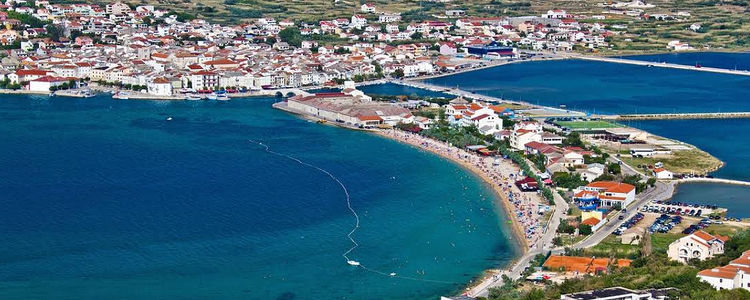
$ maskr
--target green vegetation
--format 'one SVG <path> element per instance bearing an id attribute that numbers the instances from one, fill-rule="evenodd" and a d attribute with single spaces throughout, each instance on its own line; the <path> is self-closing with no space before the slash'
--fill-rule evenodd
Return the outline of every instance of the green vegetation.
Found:
<path id="1" fill-rule="evenodd" d="M 640 245 L 634 245 L 622 244 L 619 237 L 613 235 L 609 235 L 597 245 L 591 248 L 585 250 L 584 255 L 588 256 L 605 257 L 628 258 L 633 259 L 640 255 Z"/>
<path id="2" fill-rule="evenodd" d="M 705 174 L 719 168 L 723 164 L 720 160 L 703 151 L 696 149 L 688 150 L 675 150 L 672 154 L 667 156 L 647 157 L 639 158 L 622 155 L 621 159 L 629 165 L 634 167 L 641 166 L 652 166 L 658 162 L 664 163 L 664 168 L 676 173 L 688 173 Z"/>
<path id="3" fill-rule="evenodd" d="M 636 174 L 631 174 L 633 175 L 628 175 L 623 178 L 621 182 L 626 183 L 632 185 L 636 187 L 636 194 L 638 194 L 644 191 L 645 191 L 648 186 L 649 185 L 645 182 L 641 182 L 642 178 L 641 176 Z"/>
<path id="4" fill-rule="evenodd" d="M 580 174 L 576 173 L 560 172 L 555 172 L 552 176 L 553 181 L 557 187 L 565 188 L 571 190 L 588 183 L 587 181 L 581 178 Z"/>
<path id="5" fill-rule="evenodd" d="M 490 291 L 489 299 L 559 299 L 561 294 L 565 294 L 619 286 L 632 289 L 644 289 L 673 287 L 676 289 L 669 292 L 671 297 L 690 300 L 707 299 L 732 300 L 739 299 L 750 299 L 750 292 L 743 289 L 723 290 L 717 291 L 707 283 L 700 281 L 696 275 L 699 270 L 725 265 L 731 260 L 740 256 L 742 252 L 750 248 L 750 230 L 746 230 L 733 235 L 725 245 L 725 254 L 705 261 L 691 261 L 688 266 L 668 259 L 665 253 L 667 245 L 682 235 L 676 234 L 661 234 L 647 235 L 641 242 L 642 246 L 626 245 L 618 244 L 614 238 L 607 238 L 599 245 L 591 249 L 570 252 L 569 255 L 589 255 L 598 254 L 597 257 L 630 257 L 634 259 L 630 267 L 609 270 L 609 274 L 596 276 L 587 275 L 580 278 L 569 279 L 560 284 L 546 282 L 546 286 L 542 288 L 535 286 L 526 289 L 520 281 L 514 282 L 506 280 L 504 285 Z M 645 247 L 646 243 L 653 247 Z"/>
<path id="6" fill-rule="evenodd" d="M 568 128 L 572 130 L 590 129 L 594 129 L 615 128 L 623 126 L 612 122 L 598 120 L 592 121 L 560 121 L 555 123 L 561 126 Z"/>
<path id="7" fill-rule="evenodd" d="M 14 19 L 19 20 L 22 25 L 24 24 L 28 25 L 33 28 L 41 28 L 50 23 L 41 20 L 31 15 L 27 14 L 19 13 L 15 11 L 8 10 L 4 11 L 9 15 L 7 17 L 10 19 Z"/>
<path id="8" fill-rule="evenodd" d="M 563 146 L 567 146 L 585 148 L 585 145 L 581 138 L 579 133 L 575 132 L 571 132 L 573 133 L 568 134 L 564 140 L 563 141 Z"/>
<path id="9" fill-rule="evenodd" d="M 302 40 L 302 36 L 299 28 L 295 27 L 287 27 L 279 32 L 278 35 L 281 40 L 282 41 L 296 47 L 300 47 Z"/>

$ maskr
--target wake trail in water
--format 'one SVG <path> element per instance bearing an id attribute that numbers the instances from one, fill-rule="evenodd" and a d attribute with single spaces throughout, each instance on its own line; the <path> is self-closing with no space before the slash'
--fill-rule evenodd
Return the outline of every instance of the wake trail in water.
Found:
<path id="1" fill-rule="evenodd" d="M 426 279 L 416 277 L 402 276 L 395 273 L 388 273 L 374 269 L 369 268 L 349 258 L 349 254 L 360 246 L 353 237 L 354 234 L 360 226 L 360 218 L 356 211 L 353 209 L 349 192 L 345 185 L 335 176 L 329 171 L 315 165 L 303 161 L 290 155 L 277 152 L 270 149 L 270 146 L 262 142 L 253 140 L 249 140 L 250 142 L 258 145 L 264 148 L 267 153 L 286 158 L 296 162 L 300 164 L 314 169 L 325 174 L 333 180 L 340 186 L 346 197 L 347 207 L 355 218 L 355 225 L 350 232 L 346 235 L 353 245 L 353 246 L 341 255 L 350 264 L 370 272 L 384 276 L 402 279 L 426 282 L 450 284 L 459 284 L 456 282 Z"/>

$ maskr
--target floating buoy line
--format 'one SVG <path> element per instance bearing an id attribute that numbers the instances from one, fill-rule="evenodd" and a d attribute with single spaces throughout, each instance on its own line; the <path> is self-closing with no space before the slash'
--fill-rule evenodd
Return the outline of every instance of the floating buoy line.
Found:
<path id="1" fill-rule="evenodd" d="M 351 212 L 355 219 L 355 226 L 350 230 L 346 236 L 353 245 L 341 255 L 349 265 L 377 274 L 388 277 L 425 282 L 451 284 L 459 284 L 458 282 L 435 280 L 399 275 L 394 272 L 385 272 L 369 268 L 363 265 L 358 261 L 350 258 L 349 254 L 360 246 L 353 237 L 354 234 L 360 226 L 360 220 L 359 216 L 352 206 L 351 202 L 351 198 L 347 188 L 340 180 L 329 171 L 315 165 L 303 161 L 290 155 L 277 152 L 270 149 L 270 146 L 262 142 L 253 140 L 249 140 L 250 142 L 258 145 L 264 148 L 265 152 L 278 156 L 286 158 L 325 174 L 338 184 L 342 190 L 345 196 L 348 210 Z M 424 270 L 417 273 L 424 275 Z"/>

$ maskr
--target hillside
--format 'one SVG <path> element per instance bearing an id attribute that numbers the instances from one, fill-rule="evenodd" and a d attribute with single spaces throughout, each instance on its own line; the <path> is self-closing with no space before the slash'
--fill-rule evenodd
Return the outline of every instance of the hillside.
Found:
<path id="1" fill-rule="evenodd" d="M 404 22 L 441 19 L 448 20 L 444 11 L 455 9 L 465 10 L 468 17 L 540 15 L 550 9 L 557 8 L 564 9 L 574 15 L 603 15 L 602 0 L 470 0 L 441 3 L 413 0 L 372 0 L 368 1 L 346 0 L 159 0 L 125 1 L 133 5 L 151 4 L 156 6 L 190 14 L 216 22 L 235 24 L 259 17 L 273 17 L 279 19 L 290 19 L 295 21 L 314 22 L 336 18 L 349 18 L 354 14 L 360 14 L 360 5 L 365 2 L 375 4 L 379 12 L 400 12 Z M 750 10 L 747 0 L 720 1 L 716 0 L 654 0 L 646 2 L 657 7 L 644 9 L 646 14 L 667 14 L 673 16 L 679 12 L 688 12 L 690 16 L 672 20 L 648 20 L 624 15 L 606 14 L 607 20 L 582 20 L 586 22 L 599 22 L 609 26 L 618 24 L 618 34 L 610 38 L 615 50 L 628 52 L 663 51 L 667 42 L 678 39 L 689 43 L 697 48 L 747 48 L 750 44 Z M 698 31 L 689 30 L 690 24 L 700 23 L 703 27 Z M 377 14 L 367 14 L 371 20 L 377 20 Z"/>

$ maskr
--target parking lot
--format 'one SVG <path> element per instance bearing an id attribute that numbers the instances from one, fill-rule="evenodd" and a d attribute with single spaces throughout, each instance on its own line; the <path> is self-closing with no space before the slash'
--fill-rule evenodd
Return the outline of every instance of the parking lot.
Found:
<path id="1" fill-rule="evenodd" d="M 672 215 L 698 217 L 707 216 L 713 213 L 718 209 L 716 206 L 706 205 L 698 205 L 675 202 L 665 202 L 657 201 L 641 207 L 641 212 L 647 212 Z"/>

